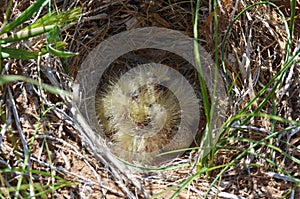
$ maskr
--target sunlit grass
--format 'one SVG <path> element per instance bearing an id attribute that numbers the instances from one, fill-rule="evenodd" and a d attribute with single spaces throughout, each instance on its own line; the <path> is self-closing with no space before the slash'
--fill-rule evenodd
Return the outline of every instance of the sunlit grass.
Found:
<path id="1" fill-rule="evenodd" d="M 205 197 L 207 197 L 212 187 L 218 184 L 222 177 L 230 167 L 242 164 L 241 159 L 247 155 L 251 155 L 259 159 L 262 159 L 269 164 L 266 169 L 278 172 L 290 177 L 293 181 L 299 183 L 293 189 L 299 186 L 300 179 L 293 177 L 273 159 L 252 151 L 256 147 L 265 147 L 271 151 L 271 158 L 274 153 L 279 154 L 289 159 L 297 164 L 300 164 L 300 160 L 292 156 L 273 144 L 278 136 L 284 132 L 290 131 L 300 126 L 299 122 L 283 118 L 276 115 L 276 100 L 274 101 L 275 95 L 283 81 L 283 77 L 285 73 L 295 61 L 300 53 L 299 49 L 293 53 L 292 44 L 294 29 L 295 5 L 296 0 L 292 0 L 291 16 L 289 26 L 285 17 L 278 7 L 271 2 L 264 1 L 252 4 L 237 14 L 227 31 L 223 40 L 221 54 L 223 71 L 227 77 L 224 59 L 225 51 L 225 43 L 235 22 L 247 11 L 257 6 L 266 5 L 272 6 L 280 14 L 285 25 L 286 32 L 288 37 L 288 41 L 286 47 L 286 61 L 284 65 L 265 87 L 258 92 L 258 94 L 235 115 L 233 115 L 225 122 L 221 128 L 222 132 L 217 142 L 211 142 L 213 133 L 210 124 L 212 117 L 211 111 L 215 105 L 213 101 L 211 105 L 208 101 L 209 97 L 205 89 L 201 89 L 206 116 L 208 124 L 206 126 L 205 133 L 203 137 L 202 143 L 207 143 L 214 144 L 209 146 L 202 144 L 200 150 L 209 150 L 209 153 L 203 153 L 207 155 L 201 158 L 197 165 L 197 172 L 192 176 L 184 180 L 180 185 L 171 188 L 177 190 L 170 198 L 176 198 L 184 188 L 188 186 L 193 180 L 203 175 L 210 175 L 211 171 L 218 170 L 217 176 L 214 176 L 210 186 L 207 191 Z M 237 136 L 239 129 L 231 129 L 236 121 L 240 121 L 239 126 L 251 126 L 250 122 L 255 117 L 259 117 L 271 119 L 272 123 L 271 130 L 272 133 L 261 140 L 254 140 Z M 239 151 L 241 152 L 226 165 L 214 165 L 214 159 L 216 158 L 218 151 L 223 149 Z M 216 11 L 218 1 L 214 0 L 214 18 L 215 58 L 215 66 L 219 66 L 218 61 L 219 54 L 218 49 L 219 42 L 218 27 L 218 19 Z M 198 20 L 198 13 L 200 1 L 197 1 L 197 5 L 195 9 L 194 34 L 196 42 L 198 38 L 197 35 L 198 28 L 197 24 Z M 261 111 L 269 101 L 273 101 L 273 108 L 272 115 L 264 114 Z M 243 149 L 226 145 L 231 142 L 246 143 L 250 143 L 249 148 Z M 290 126 L 279 131 L 274 131 L 274 124 L 276 121 L 286 123 Z M 261 101 L 255 110 L 248 111 L 259 98 Z M 201 68 L 201 61 L 195 50 L 197 66 Z M 201 84 L 204 84 L 203 75 L 200 69 L 199 78 Z M 235 87 L 234 82 L 227 86 L 231 89 Z M 251 164 L 252 167 L 262 167 L 261 165 L 255 164 Z M 296 148 L 288 143 L 284 143 L 292 148 Z M 231 82 L 227 78 L 227 83 Z M 232 94 L 232 90 L 228 90 Z M 266 94 L 263 99 L 261 97 Z"/>
<path id="2" fill-rule="evenodd" d="M 65 58 L 76 55 L 75 53 L 64 51 L 65 43 L 60 40 L 60 36 L 61 28 L 71 23 L 79 17 L 82 9 L 78 8 L 63 12 L 51 12 L 50 7 L 50 0 L 37 0 L 32 4 L 15 19 L 11 23 L 6 20 L 10 17 L 13 1 L 10 0 L 4 17 L 4 21 L 0 23 L 0 73 L 2 74 L 2 67 L 3 59 L 11 59 L 26 60 L 33 59 L 38 60 L 38 65 L 41 56 L 49 53 L 57 57 Z M 34 132 L 28 144 L 22 136 L 22 132 L 19 132 L 21 138 L 23 149 L 20 149 L 17 141 L 19 138 L 12 133 L 7 132 L 11 136 L 10 138 L 13 145 L 12 149 L 17 158 L 19 163 L 12 167 L 7 164 L 7 168 L 0 170 L 1 177 L 0 182 L 0 198 L 49 198 L 49 193 L 53 193 L 58 189 L 78 184 L 64 179 L 55 174 L 50 166 L 50 173 L 40 170 L 31 170 L 30 158 L 36 135 L 43 127 L 43 118 L 50 109 L 42 109 L 43 115 L 35 115 L 39 119 L 35 125 Z M 37 86 L 39 89 L 62 96 L 71 96 L 68 92 L 52 86 L 42 83 L 40 72 L 38 81 L 31 78 L 19 75 L 0 75 L 0 84 L 1 88 L 15 82 L 25 82 Z M 35 51 L 16 48 L 13 44 L 34 38 L 43 34 L 46 42 L 39 51 Z M 48 13 L 30 24 L 24 27 L 24 24 L 37 15 L 44 7 L 48 7 Z M 42 179 L 50 178 L 52 183 L 40 184 L 33 178 L 37 175 Z M 52 165 L 51 154 L 49 147 L 46 140 L 44 140 L 46 151 L 50 165 Z M 8 122 L 4 112 L 0 108 L 1 120 L 4 124 Z M 14 180 L 4 177 L 6 176 L 14 176 L 18 177 Z"/>
<path id="3" fill-rule="evenodd" d="M 296 1 L 292 0 L 291 17 L 289 23 L 277 6 L 270 2 L 264 1 L 256 3 L 246 8 L 237 14 L 226 33 L 222 45 L 221 55 L 218 50 L 219 41 L 218 24 L 218 19 L 216 11 L 217 1 L 214 0 L 214 20 L 215 56 L 215 69 L 217 72 L 219 65 L 219 55 L 221 58 L 223 71 L 227 77 L 224 59 L 225 53 L 225 42 L 235 22 L 237 22 L 245 12 L 258 6 L 265 5 L 272 6 L 281 16 L 285 26 L 288 41 L 286 47 L 286 61 L 281 69 L 257 94 L 253 99 L 249 102 L 236 114 L 227 119 L 219 131 L 220 135 L 217 140 L 213 142 L 213 131 L 212 120 L 215 103 L 206 91 L 205 83 L 201 69 L 201 61 L 197 51 L 198 41 L 197 30 L 198 32 L 198 13 L 200 2 L 198 0 L 195 10 L 194 33 L 195 45 L 195 59 L 200 70 L 199 79 L 207 123 L 202 141 L 200 142 L 200 149 L 205 151 L 196 164 L 196 172 L 191 176 L 185 179 L 180 183 L 152 196 L 152 198 L 156 198 L 170 191 L 175 191 L 171 198 L 175 198 L 189 185 L 196 179 L 204 176 L 208 179 L 212 179 L 210 188 L 207 191 L 207 196 L 213 186 L 216 186 L 226 172 L 233 166 L 237 166 L 243 164 L 242 159 L 249 154 L 258 159 L 262 159 L 269 164 L 265 165 L 255 164 L 252 163 L 248 166 L 262 168 L 283 174 L 287 176 L 295 182 L 295 186 L 290 189 L 299 187 L 299 179 L 294 177 L 280 165 L 277 163 L 273 157 L 279 154 L 297 164 L 300 164 L 300 160 L 283 150 L 274 142 L 282 132 L 288 132 L 300 126 L 299 121 L 290 120 L 276 115 L 276 94 L 283 81 L 284 75 L 289 68 L 294 64 L 299 64 L 299 61 L 294 63 L 297 57 L 300 53 L 299 49 L 294 52 L 293 45 L 295 9 Z M 11 58 L 18 59 L 38 59 L 43 55 L 47 53 L 66 58 L 76 54 L 62 50 L 66 44 L 59 40 L 60 28 L 74 21 L 80 13 L 80 9 L 60 13 L 56 12 L 50 12 L 28 26 L 17 32 L 13 30 L 35 15 L 39 10 L 48 5 L 49 1 L 45 0 L 39 0 L 31 6 L 17 19 L 11 23 L 3 22 L 0 31 L 0 51 L 1 55 L 0 68 L 2 71 L 2 60 Z M 8 168 L 0 170 L 1 175 L 12 173 L 16 173 L 20 176 L 16 185 L 10 186 L 1 186 L 6 183 L 0 180 L 1 187 L 0 192 L 0 198 L 8 198 L 21 196 L 25 198 L 32 197 L 48 198 L 47 193 L 53 193 L 58 189 L 68 186 L 74 186 L 77 184 L 56 176 L 52 170 L 48 173 L 41 171 L 28 169 L 26 166 L 29 160 L 29 154 L 25 154 L 24 160 L 19 154 L 18 156 L 23 162 L 23 168 Z M 266 118 L 271 120 L 270 134 L 265 135 L 263 139 L 257 140 L 246 137 L 241 137 L 238 133 L 242 128 L 247 131 L 247 127 L 251 126 L 250 121 L 256 117 Z M 39 76 L 38 81 L 23 76 L 15 75 L 0 75 L 0 86 L 11 83 L 20 81 L 29 83 L 37 86 L 42 90 L 63 96 L 70 96 L 68 92 L 55 87 L 43 84 Z M 28 39 L 43 34 L 47 34 L 47 40 L 46 45 L 37 52 L 21 49 L 10 48 L 6 45 Z M 224 149 L 240 152 L 229 163 L 221 165 L 216 165 L 215 162 L 219 151 Z M 192 168 L 193 164 L 183 164 L 154 169 L 152 168 L 145 168 L 125 163 L 131 167 L 145 171 L 156 171 L 160 172 L 170 170 L 175 170 L 185 168 Z M 49 184 L 40 184 L 35 182 L 32 178 L 33 173 L 52 180 Z M 252 150 L 257 147 L 264 147 L 271 151 L 269 156 L 265 156 Z M 261 112 L 268 102 L 272 102 L 272 114 L 265 114 Z M 276 122 L 286 123 L 288 127 L 276 131 L 274 126 Z M 230 94 L 234 95 L 232 88 L 236 87 L 235 82 L 227 81 Z M 242 148 L 227 145 L 228 143 L 241 143 L 248 147 Z M 283 140 L 279 140 L 279 144 L 284 144 L 291 148 L 297 147 Z M 7 120 L 4 112 L 0 106 L 0 114 L 2 122 Z M 50 150 L 45 139 L 47 154 L 51 165 Z M 28 151 L 30 153 L 35 137 L 33 136 L 30 141 Z M 34 134 L 35 135 L 40 127 L 41 121 L 38 121 Z M 42 120 L 48 110 L 42 109 L 43 113 L 39 120 Z M 255 110 L 250 110 L 254 103 L 259 102 Z M 10 1 L 9 7 L 6 12 L 7 17 L 12 5 L 12 1 Z M 6 37 L 7 32 L 14 32 L 12 36 Z M 198 150 L 198 147 L 184 150 Z M 214 91 L 215 92 L 217 84 L 215 84 Z M 16 147 L 16 141 L 12 141 Z M 238 120 L 239 126 L 235 125 Z M 172 4 L 171 0 L 168 4 Z M 289 191 L 286 196 L 291 193 Z"/>

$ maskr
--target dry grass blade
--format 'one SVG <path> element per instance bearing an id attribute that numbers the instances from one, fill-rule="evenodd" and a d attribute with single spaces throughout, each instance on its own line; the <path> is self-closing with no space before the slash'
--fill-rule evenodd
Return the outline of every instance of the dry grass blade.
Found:
<path id="1" fill-rule="evenodd" d="M 131 174 L 130 170 L 115 157 L 112 154 L 105 146 L 106 145 L 104 140 L 101 141 L 101 139 L 89 126 L 82 117 L 78 109 L 74 106 L 71 110 L 72 110 L 74 117 L 75 121 L 79 124 L 78 129 L 81 133 L 81 134 L 83 141 L 87 143 L 87 146 L 89 146 L 98 160 L 109 167 L 110 167 L 111 171 L 116 179 L 116 183 L 124 190 L 127 195 L 127 196 L 131 198 L 135 198 L 135 194 L 132 193 L 126 186 L 123 182 L 125 180 L 125 182 L 128 180 L 134 184 L 144 195 L 145 197 L 149 197 L 147 193 L 142 186 L 139 181 L 134 178 Z M 126 178 L 124 179 L 121 175 L 122 175 Z"/>
<path id="2" fill-rule="evenodd" d="M 105 141 L 93 131 L 72 104 L 68 94 L 61 96 L 61 92 L 52 92 L 45 87 L 39 87 L 36 80 L 40 80 L 43 84 L 71 92 L 74 80 L 82 62 L 93 48 L 109 37 L 125 31 L 146 27 L 162 27 L 180 31 L 193 38 L 193 32 L 195 1 L 165 0 L 152 1 L 126 0 L 110 1 L 60 0 L 52 2 L 51 9 L 66 10 L 77 7 L 82 7 L 82 15 L 75 24 L 68 24 L 63 28 L 61 37 L 66 44 L 65 48 L 69 51 L 80 53 L 73 58 L 61 59 L 47 54 L 40 57 L 39 68 L 36 60 L 1 59 L 1 75 L 24 78 L 6 82 L 0 88 L 0 198 L 15 198 L 20 176 L 24 176 L 19 189 L 19 198 L 117 198 L 169 198 L 179 193 L 178 198 L 277 198 L 292 198 L 297 199 L 300 195 L 299 181 L 300 159 L 300 77 L 299 60 L 300 38 L 300 0 L 294 1 L 283 0 L 274 2 L 286 17 L 285 21 L 269 0 L 267 4 L 257 0 L 218 1 L 218 40 L 222 41 L 229 26 L 236 16 L 247 6 L 258 4 L 245 12 L 234 22 L 224 43 L 223 61 L 232 105 L 228 111 L 228 123 L 225 123 L 226 132 L 222 135 L 214 156 L 210 176 L 193 178 L 197 173 L 200 164 L 197 160 L 197 145 L 179 157 L 165 163 L 162 168 L 151 170 L 123 164 L 109 151 Z M 216 43 L 215 41 L 213 1 L 200 1 L 198 34 L 200 44 L 214 57 Z M 154 58 L 157 63 L 179 65 L 181 61 L 178 57 L 174 59 L 170 54 L 159 51 L 154 56 L 145 49 L 123 57 L 124 63 L 136 59 L 148 60 Z M 10 15 L 4 17 L 5 8 L 0 9 L 0 25 L 8 24 L 33 3 L 28 0 L 14 0 Z M 40 53 L 47 40 L 42 36 L 36 38 L 4 46 Z M 212 183 L 225 166 L 232 164 L 213 187 Z M 291 3 L 297 3 L 295 9 L 295 18 L 291 19 Z M 253 113 L 262 102 L 266 102 L 257 115 Z M 285 63 L 291 56 L 295 56 L 284 72 Z M 38 18 L 34 18 L 21 25 L 20 29 L 24 27 Z M 266 99 L 275 85 L 278 87 L 273 95 Z M 250 100 L 256 97 L 259 92 L 260 96 L 255 103 L 249 104 Z M 246 117 L 252 117 L 251 122 L 241 125 Z M 196 76 L 190 75 L 191 82 L 197 85 Z M 294 36 L 288 34 L 285 25 L 294 32 Z M 273 79 L 281 70 L 282 78 Z M 41 10 L 38 16 L 43 16 L 46 10 Z M 295 29 L 288 27 L 293 21 Z M 8 33 L 2 37 L 8 38 L 12 34 Z M 212 186 L 211 191 L 205 196 L 206 191 Z M 249 105 L 242 114 L 237 114 Z M 9 0 L 5 0 L 4 5 L 8 5 Z M 288 42 L 290 51 L 286 51 Z M 187 72 L 184 67 L 180 72 Z M 188 184 L 185 179 L 192 179 Z M 272 80 L 273 84 L 266 87 Z M 61 182 L 66 182 L 61 188 Z"/>
<path id="3" fill-rule="evenodd" d="M 23 149 L 24 157 L 28 157 L 29 155 L 28 146 L 26 141 L 24 135 L 20 122 L 19 114 L 18 113 L 15 102 L 12 95 L 11 89 L 8 86 L 7 88 L 9 97 L 10 105 L 12 111 L 15 119 L 15 122 L 17 126 L 19 135 L 22 143 Z M 28 171 L 30 168 L 30 161 L 26 162 L 24 162 Z"/>

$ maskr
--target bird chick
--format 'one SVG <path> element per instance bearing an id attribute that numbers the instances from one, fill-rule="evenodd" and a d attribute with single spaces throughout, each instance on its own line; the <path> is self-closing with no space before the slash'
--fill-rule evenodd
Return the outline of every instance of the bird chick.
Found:
<path id="1" fill-rule="evenodd" d="M 149 154 L 153 155 L 163 151 L 165 147 L 171 145 L 180 124 L 186 124 L 181 122 L 182 111 L 176 95 L 179 94 L 184 96 L 184 93 L 175 93 L 160 84 L 160 81 L 169 80 L 166 69 L 158 69 L 150 66 L 144 67 L 133 68 L 118 79 L 111 80 L 111 84 L 105 89 L 100 92 L 96 98 L 96 112 L 101 126 L 106 136 L 112 143 L 112 151 L 118 156 L 127 160 L 137 160 L 142 161 L 146 160 L 151 161 Z M 174 87 L 180 87 L 181 80 L 175 80 Z M 176 146 L 184 145 L 186 133 L 182 138 L 177 135 L 176 139 L 183 139 L 182 144 Z M 186 103 L 198 103 L 197 99 L 191 98 L 192 102 Z M 179 88 L 174 92 L 186 92 Z M 180 128 L 188 131 L 189 127 L 185 126 Z"/>

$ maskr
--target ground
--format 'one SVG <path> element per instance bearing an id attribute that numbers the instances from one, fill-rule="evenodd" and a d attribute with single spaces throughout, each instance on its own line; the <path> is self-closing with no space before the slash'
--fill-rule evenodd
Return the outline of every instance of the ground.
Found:
<path id="1" fill-rule="evenodd" d="M 141 171 L 130 167 L 118 166 L 115 159 L 106 153 L 107 148 L 104 144 L 90 143 L 86 137 L 89 132 L 73 113 L 70 97 L 64 97 L 42 90 L 38 87 L 26 82 L 13 82 L 2 85 L 0 91 L 1 132 L 0 137 L 0 194 L 2 198 L 14 197 L 20 174 L 24 173 L 20 195 L 27 199 L 33 189 L 38 198 L 170 198 L 188 178 L 191 182 L 178 194 L 176 198 L 204 198 L 205 194 L 226 164 L 230 166 L 211 188 L 207 198 L 300 198 L 300 131 L 299 127 L 300 113 L 300 77 L 299 58 L 295 57 L 295 62 L 289 66 L 273 97 L 267 98 L 272 87 L 261 93 L 265 86 L 283 69 L 287 52 L 286 45 L 289 39 L 284 26 L 284 21 L 272 5 L 258 5 L 244 13 L 233 25 L 226 39 L 226 32 L 239 12 L 258 1 L 236 1 L 225 0 L 218 7 L 218 36 L 219 68 L 222 72 L 222 58 L 224 53 L 225 72 L 223 69 L 224 79 L 229 89 L 232 84 L 227 118 L 231 118 L 244 108 L 253 96 L 260 95 L 256 103 L 252 104 L 246 113 L 254 112 L 260 108 L 260 102 L 269 99 L 261 109 L 260 113 L 276 115 L 278 117 L 256 116 L 245 125 L 241 124 L 246 115 L 227 125 L 230 126 L 220 141 L 222 147 L 213 157 L 213 166 L 221 166 L 211 171 L 209 175 L 199 174 L 200 165 L 193 166 L 198 154 L 197 150 L 188 151 L 181 156 L 165 164 L 163 168 L 155 171 Z M 72 92 L 72 86 L 82 62 L 91 50 L 104 40 L 118 33 L 142 27 L 162 27 L 180 31 L 193 38 L 193 20 L 196 3 L 188 1 L 112 1 L 108 0 L 100 1 L 67 0 L 52 2 L 52 9 L 65 10 L 76 7 L 82 7 L 82 15 L 74 24 L 70 24 L 62 30 L 61 39 L 67 43 L 66 50 L 79 53 L 78 55 L 67 60 L 48 55 L 43 56 L 39 68 L 36 60 L 20 61 L 16 59 L 3 59 L 2 75 L 16 74 L 32 78 L 65 90 Z M 199 18 L 199 42 L 215 59 L 214 11 L 207 1 L 200 3 Z M 299 47 L 300 18 L 300 4 L 297 0 L 296 18 L 291 47 L 292 51 Z M 15 0 L 11 13 L 10 20 L 14 19 L 33 2 Z M 46 40 L 41 36 L 34 40 L 20 42 L 14 46 L 37 50 Z M 290 23 L 290 1 L 275 2 Z M 165 55 L 155 56 L 140 51 L 137 56 L 149 59 L 163 60 Z M 30 153 L 28 164 L 24 163 L 25 155 L 24 146 L 28 146 Z M 275 132 L 279 132 L 275 139 L 265 139 Z M 33 172 L 26 172 L 27 165 Z M 5 12 L 5 5 L 0 12 Z M 0 21 L 4 20 L 1 13 Z"/>

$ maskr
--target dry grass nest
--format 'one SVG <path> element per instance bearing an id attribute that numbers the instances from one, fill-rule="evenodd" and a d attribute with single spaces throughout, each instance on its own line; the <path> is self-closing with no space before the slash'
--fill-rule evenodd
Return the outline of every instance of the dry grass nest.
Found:
<path id="1" fill-rule="evenodd" d="M 162 193 L 158 198 L 168 198 L 177 190 L 176 186 L 197 172 L 191 167 L 181 167 L 172 170 L 142 172 L 129 169 L 118 162 L 114 156 L 110 156 L 104 143 L 89 142 L 85 135 L 89 132 L 71 112 L 71 100 L 47 92 L 26 82 L 16 82 L 3 85 L 0 90 L 0 123 L 1 127 L 0 142 L 0 169 L 11 168 L 22 168 L 26 152 L 24 144 L 32 142 L 27 167 L 34 170 L 50 173 L 74 183 L 46 195 L 51 198 L 148 198 L 175 185 L 175 189 Z M 120 32 L 141 27 L 159 26 L 180 31 L 193 37 L 193 5 L 188 1 L 111 1 L 107 0 L 101 1 L 66 0 L 53 3 L 54 8 L 65 10 L 78 6 L 83 8 L 83 15 L 75 24 L 67 27 L 62 36 L 68 45 L 67 49 L 79 53 L 79 55 L 65 61 L 51 56 L 42 56 L 40 72 L 35 61 L 4 60 L 3 74 L 17 74 L 36 79 L 40 77 L 43 82 L 67 90 L 72 90 L 72 85 L 80 65 L 90 51 L 105 39 Z M 283 66 L 285 58 L 285 46 L 287 39 L 282 19 L 271 6 L 261 5 L 249 10 L 235 23 L 225 44 L 224 59 L 229 80 L 234 83 L 234 95 L 228 113 L 228 117 L 245 107 L 248 101 L 260 91 Z M 214 199 L 220 192 L 247 198 L 280 198 L 293 187 L 295 183 L 271 177 L 268 173 L 268 163 L 257 157 L 245 155 L 239 164 L 232 166 L 223 176 L 218 186 L 214 186 L 208 197 Z M 296 66 L 288 70 L 286 81 L 282 82 L 274 99 L 277 105 L 276 110 L 278 116 L 296 121 L 300 120 L 300 69 Z M 214 52 L 213 13 L 209 4 L 203 1 L 200 7 L 199 43 L 213 56 Z M 275 130 L 284 129 L 288 124 L 279 121 L 273 124 L 271 118 L 255 117 L 248 128 L 240 129 L 239 136 L 256 140 L 260 140 L 267 136 L 272 124 Z M 219 42 L 224 38 L 225 32 L 237 13 L 255 1 L 228 1 L 223 1 L 219 11 Z M 179 194 L 178 198 L 202 198 L 219 170 L 211 172 L 211 178 L 197 178 Z M 299 178 L 300 165 L 287 159 L 281 153 L 275 153 L 274 158 L 279 165 L 295 177 Z M 191 150 L 165 164 L 175 166 L 195 163 L 199 151 Z M 226 164 L 239 155 L 239 150 L 220 149 L 213 162 L 217 165 Z M 19 174 L 17 169 L 1 174 L 1 183 L 0 192 L 7 187 L 16 186 Z M 300 145 L 300 130 L 291 135 L 283 133 L 280 139 L 285 141 L 277 146 L 285 152 L 291 142 L 295 147 Z M 141 51 L 136 53 L 139 57 L 159 62 L 170 55 L 161 53 L 153 55 Z M 33 183 L 44 184 L 57 180 L 48 175 L 39 173 L 32 176 Z M 12 19 L 25 9 L 31 2 L 16 0 L 12 15 Z M 270 156 L 270 151 L 264 146 L 258 146 L 252 150 L 264 157 Z M 289 1 L 281 1 L 276 3 L 287 16 L 289 12 Z M 33 48 L 46 41 L 42 39 L 19 44 Z M 227 146 L 247 149 L 249 144 L 242 142 L 229 142 Z M 299 17 L 295 24 L 295 35 L 292 45 L 295 47 L 299 38 Z M 272 114 L 272 103 L 270 102 L 262 109 L 264 113 Z M 300 160 L 299 147 L 287 152 Z M 197 77 L 189 74 L 192 84 L 197 85 Z M 300 190 L 296 189 L 295 198 L 300 195 Z M 252 111 L 258 104 L 252 104 Z M 262 166 L 248 167 L 252 164 Z M 27 175 L 24 181 L 31 179 Z M 299 1 L 298 6 L 297 13 L 299 16 Z M 257 101 L 263 100 L 264 95 Z"/>

